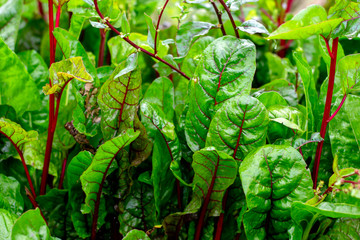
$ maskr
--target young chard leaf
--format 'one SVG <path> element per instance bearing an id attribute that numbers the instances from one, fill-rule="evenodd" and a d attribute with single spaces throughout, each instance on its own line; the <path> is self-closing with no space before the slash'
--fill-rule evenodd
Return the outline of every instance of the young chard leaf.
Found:
<path id="1" fill-rule="evenodd" d="M 119 76 L 119 73 L 125 68 L 121 63 L 114 71 L 111 76 L 102 86 L 98 98 L 99 106 L 102 111 L 101 128 L 105 139 L 107 140 L 114 136 L 117 131 L 122 131 L 133 126 L 133 122 L 135 118 L 141 90 L 141 73 L 139 68 Z"/>
<path id="2" fill-rule="evenodd" d="M 93 215 L 93 220 L 92 235 L 94 236 L 96 229 L 97 222 L 99 211 L 100 200 L 102 193 L 103 185 L 105 181 L 106 177 L 109 173 L 110 166 L 111 166 L 117 154 L 123 150 L 127 146 L 132 142 L 139 136 L 140 132 L 136 132 L 135 133 L 133 129 L 129 129 L 118 137 L 112 139 L 108 141 L 101 145 L 93 159 L 91 164 L 84 173 L 80 176 L 82 187 L 86 195 L 84 213 L 89 213 L 90 211 Z"/>
<path id="3" fill-rule="evenodd" d="M 326 10 L 322 6 L 318 5 L 312 5 L 301 11 L 290 20 L 283 24 L 270 35 L 267 39 L 305 39 L 313 35 L 322 35 L 326 36 L 340 24 L 344 20 L 341 18 L 337 18 L 328 20 Z"/>
<path id="4" fill-rule="evenodd" d="M 246 235 L 249 239 L 266 239 L 270 237 L 278 239 L 290 239 L 287 232 L 292 222 L 290 215 L 291 209 L 291 203 L 295 201 L 306 201 L 314 196 L 312 189 L 312 182 L 310 174 L 306 168 L 306 164 L 299 152 L 295 148 L 283 146 L 267 145 L 252 152 L 245 158 L 241 165 L 239 170 L 243 188 L 246 198 L 247 210 L 243 218 Z"/>
<path id="5" fill-rule="evenodd" d="M 205 50 L 197 68 L 194 79 L 191 82 L 189 109 L 186 116 L 186 127 L 185 131 L 188 144 L 192 151 L 196 151 L 204 147 L 210 123 L 215 113 L 224 102 L 235 96 L 243 94 L 249 94 L 256 66 L 255 61 L 255 48 L 254 44 L 247 40 L 240 40 L 234 37 L 228 36 L 224 36 L 213 41 Z"/>
<path id="6" fill-rule="evenodd" d="M 224 104 L 217 112 L 212 120 L 206 142 L 206 146 L 213 146 L 218 150 L 222 151 L 233 157 L 236 161 L 242 161 L 251 150 L 263 145 L 266 143 L 267 128 L 269 121 L 268 113 L 264 105 L 255 98 L 248 96 L 239 96 L 231 99 Z"/>

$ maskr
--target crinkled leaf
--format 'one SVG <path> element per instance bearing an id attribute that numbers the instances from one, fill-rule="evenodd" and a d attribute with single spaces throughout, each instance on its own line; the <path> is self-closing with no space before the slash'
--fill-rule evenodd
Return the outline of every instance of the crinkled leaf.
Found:
<path id="1" fill-rule="evenodd" d="M 112 139 L 108 141 L 101 145 L 93 159 L 92 163 L 87 169 L 80 177 L 82 187 L 86 195 L 85 203 L 87 207 L 84 210 L 84 212 L 90 212 L 94 213 L 95 203 L 99 202 L 102 192 L 102 188 L 106 177 L 109 173 L 109 169 L 115 158 L 117 154 L 137 138 L 140 132 L 135 132 L 131 129 L 129 129 L 118 137 Z"/>
<path id="2" fill-rule="evenodd" d="M 55 237 L 51 237 L 49 228 L 47 226 L 45 221 L 41 215 L 39 208 L 34 209 L 36 210 L 29 210 L 22 215 L 15 223 L 12 230 L 11 237 L 12 240 L 15 240 L 28 239 L 30 235 L 32 240 L 55 240 L 59 239 Z"/>
<path id="3" fill-rule="evenodd" d="M 324 235 L 319 237 L 318 239 L 320 240 L 343 239 L 354 239 L 354 240 L 359 238 L 360 226 L 360 220 L 358 219 L 346 218 L 341 218 L 336 220 L 336 221 L 329 231 Z"/>
<path id="4" fill-rule="evenodd" d="M 21 15 L 23 4 L 24 3 L 20 0 L 6 0 L 8 1 L 4 1 L 0 2 L 0 36 L 5 42 L 8 45 L 10 49 L 14 51 L 19 28 L 21 19 Z"/>
<path id="5" fill-rule="evenodd" d="M 7 240 L 11 239 L 11 234 L 12 228 L 14 224 L 18 217 L 18 216 L 4 209 L 0 209 L 0 240 Z"/>
<path id="6" fill-rule="evenodd" d="M 344 104 L 340 110 L 334 118 L 330 121 L 329 126 L 329 133 L 331 144 L 331 149 L 334 157 L 336 154 L 338 157 L 338 164 L 340 169 L 351 167 L 360 168 L 360 163 L 358 157 L 360 153 L 360 128 L 359 130 L 360 122 L 360 97 L 355 95 L 349 94 L 346 99 Z M 336 110 L 340 103 L 343 97 L 342 96 L 338 96 L 332 108 L 332 113 Z"/>
<path id="7" fill-rule="evenodd" d="M 306 164 L 299 152 L 295 148 L 284 146 L 267 145 L 252 152 L 245 158 L 241 165 L 239 170 L 243 188 L 246 198 L 247 210 L 244 216 L 244 225 L 247 238 L 265 239 L 269 238 L 280 239 L 289 239 L 287 232 L 292 222 L 290 215 L 292 202 L 297 201 L 305 201 L 314 196 L 312 189 L 312 182 L 310 173 L 306 168 Z"/>
<path id="8" fill-rule="evenodd" d="M 27 71 L 25 67 L 21 61 L 14 52 L 13 53 L 0 37 L 0 59 L 2 59 L 0 66 L 0 98 L 1 104 L 6 104 L 12 106 L 16 111 L 19 117 L 26 111 L 30 111 L 37 110 L 39 105 L 41 105 L 39 94 L 33 94 L 38 92 L 36 85 L 31 76 Z"/>
<path id="9" fill-rule="evenodd" d="M 338 65 L 338 69 L 341 83 L 343 92 L 343 94 L 347 94 L 352 93 L 357 94 L 360 90 L 360 54 L 354 54 L 343 57 L 339 62 Z"/>
<path id="10" fill-rule="evenodd" d="M 7 210 L 10 214 L 14 214 L 20 216 L 22 213 L 24 209 L 24 201 L 22 196 L 20 192 L 20 184 L 16 179 L 12 177 L 8 177 L 2 174 L 0 174 L 0 193 L 1 197 L 0 202 L 0 208 Z"/>
<path id="11" fill-rule="evenodd" d="M 120 233 L 125 235 L 133 229 L 137 229 L 142 230 L 146 232 L 154 226 L 155 215 L 154 200 L 154 195 L 152 187 L 146 184 L 135 181 L 132 187 L 131 193 L 129 195 L 121 204 L 120 208 L 121 212 L 119 216 L 120 228 Z"/>
<path id="12" fill-rule="evenodd" d="M 189 109 L 186 116 L 186 128 L 185 130 L 187 142 L 192 151 L 196 151 L 204 147 L 207 134 L 210 123 L 217 109 L 226 101 L 235 96 L 243 94 L 249 94 L 255 70 L 255 46 L 249 40 L 240 40 L 234 37 L 228 36 L 224 36 L 213 41 L 205 50 L 196 70 L 195 76 L 191 82 Z"/>
<path id="13" fill-rule="evenodd" d="M 92 77 L 94 80 L 94 84 L 95 88 L 100 86 L 99 79 L 98 80 L 96 69 L 92 63 L 86 51 L 82 45 L 78 40 L 78 37 L 61 28 L 55 28 L 54 32 L 53 33 L 62 52 L 67 59 L 77 57 L 81 57 L 86 70 Z M 79 91 L 83 85 L 76 82 L 72 82 L 76 84 L 77 84 L 76 87 Z M 73 0 L 69 2 L 69 3 L 73 2 Z"/>
<path id="14" fill-rule="evenodd" d="M 213 29 L 214 25 L 212 24 L 207 22 L 203 22 L 191 21 L 180 25 L 179 29 L 176 36 L 176 43 L 178 52 L 180 57 L 181 57 L 185 56 L 188 52 L 192 43 L 199 37 L 207 34 L 212 27 Z"/>
<path id="15" fill-rule="evenodd" d="M 6 137 L 18 148 L 22 149 L 24 145 L 25 144 L 29 142 L 34 141 L 37 139 L 38 135 L 36 131 L 30 131 L 26 132 L 20 125 L 16 123 L 4 118 L 0 118 L 0 134 L 2 134 Z"/>
<path id="16" fill-rule="evenodd" d="M 239 96 L 231 99 L 224 104 L 216 113 L 210 125 L 209 132 L 206 141 L 206 146 L 213 146 L 217 149 L 231 156 L 238 161 L 242 161 L 250 151 L 260 146 L 265 145 L 266 141 L 267 128 L 269 121 L 268 113 L 264 105 L 255 98 L 248 96 Z"/>
<path id="17" fill-rule="evenodd" d="M 204 203 L 209 203 L 206 207 L 209 216 L 219 216 L 222 210 L 222 200 L 226 190 L 235 180 L 237 173 L 237 162 L 230 156 L 221 151 L 217 151 L 214 147 L 208 147 L 194 153 L 192 167 L 193 167 L 195 174 L 193 181 L 193 196 L 191 201 L 186 208 L 184 212 L 195 212 L 199 210 Z"/>
<path id="18" fill-rule="evenodd" d="M 67 83 L 73 79 L 79 80 L 79 81 L 88 83 L 93 81 L 92 76 L 87 72 L 81 57 L 74 57 L 52 64 L 50 68 L 50 77 L 52 81 L 53 87 L 48 85 L 44 87 L 44 91 L 47 95 L 56 93 L 63 90 Z"/>
<path id="19" fill-rule="evenodd" d="M 344 20 L 341 18 L 332 19 L 328 20 L 326 10 L 322 6 L 318 5 L 311 5 L 297 14 L 289 21 L 283 24 L 270 35 L 267 39 L 305 39 L 313 35 L 317 35 L 321 34 L 326 36 L 340 24 Z"/>
<path id="20" fill-rule="evenodd" d="M 119 65 L 108 80 L 103 85 L 98 96 L 98 100 L 100 108 L 102 111 L 101 127 L 105 140 L 111 139 L 115 134 L 117 130 L 121 131 L 132 126 L 137 111 L 137 107 L 140 96 L 141 88 L 141 76 L 140 69 L 137 69 L 126 74 L 116 77 L 123 68 L 123 65 Z"/>

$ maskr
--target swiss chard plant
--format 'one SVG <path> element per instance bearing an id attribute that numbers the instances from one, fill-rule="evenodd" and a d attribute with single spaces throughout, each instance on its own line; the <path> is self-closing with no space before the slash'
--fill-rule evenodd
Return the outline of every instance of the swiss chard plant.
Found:
<path id="1" fill-rule="evenodd" d="M 136 0 L 1 0 L 0 6 L 0 239 L 122 239 L 126 240 L 149 239 L 250 239 L 360 239 L 360 32 L 360 0 L 334 0 L 322 5 L 298 6 L 304 1 L 282 0 Z"/>

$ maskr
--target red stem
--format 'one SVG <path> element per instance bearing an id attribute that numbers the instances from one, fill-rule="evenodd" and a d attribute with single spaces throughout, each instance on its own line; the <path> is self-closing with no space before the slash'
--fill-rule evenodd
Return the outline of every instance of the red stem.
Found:
<path id="1" fill-rule="evenodd" d="M 182 207 L 181 194 L 181 190 L 180 183 L 178 179 L 176 179 L 177 196 L 178 203 L 178 207 L 181 211 Z"/>
<path id="2" fill-rule="evenodd" d="M 227 35 L 223 24 L 221 13 L 217 7 L 215 2 L 213 1 L 215 0 L 210 0 L 210 2 L 212 5 L 217 16 L 219 22 L 220 28 L 222 32 L 222 33 L 224 36 Z"/>
<path id="3" fill-rule="evenodd" d="M 291 11 L 291 7 L 292 7 L 293 0 L 288 0 L 287 5 L 287 7 L 284 12 L 282 9 L 281 12 L 278 18 L 278 26 L 279 26 L 285 22 L 285 18 L 287 14 Z M 288 44 L 286 40 L 280 40 L 280 51 L 278 52 L 278 56 L 282 58 L 284 58 L 286 55 L 287 50 L 289 47 L 292 41 L 288 41 Z"/>
<path id="4" fill-rule="evenodd" d="M 12 144 L 14 146 L 20 157 L 25 171 L 26 175 L 31 191 L 32 195 L 36 198 L 36 194 L 34 188 L 29 172 L 27 166 L 22 152 L 16 144 L 12 141 L 11 136 L 7 136 L 4 132 L 0 131 L 0 134 L 3 134 Z"/>
<path id="5" fill-rule="evenodd" d="M 338 47 L 338 38 L 335 38 L 333 41 L 332 53 L 330 67 L 329 80 L 328 84 L 328 88 L 325 106 L 323 118 L 320 132 L 320 136 L 324 139 L 325 139 L 326 129 L 330 115 L 332 99 L 333 94 L 334 82 L 336 70 L 337 53 Z M 319 142 L 317 147 L 315 159 L 312 176 L 313 180 L 313 188 L 316 189 L 317 185 L 318 172 L 319 168 L 322 150 L 324 141 L 320 141 L 322 142 Z M 329 54 L 330 56 L 330 51 Z"/>
<path id="6" fill-rule="evenodd" d="M 163 6 L 158 19 L 156 29 L 154 41 L 154 53 L 156 56 L 157 52 L 157 41 L 159 30 L 160 22 L 164 11 L 169 1 L 170 0 L 166 0 L 166 1 L 164 5 L 165 6 Z"/>
<path id="7" fill-rule="evenodd" d="M 216 230 L 216 234 L 214 240 L 220 240 L 221 238 L 222 231 L 223 227 L 224 214 L 226 206 L 227 199 L 229 192 L 229 190 L 227 190 L 224 196 L 222 204 L 222 208 L 223 210 L 219 217 Z"/>
<path id="8" fill-rule="evenodd" d="M 38 205 L 35 199 L 37 197 L 34 197 L 27 187 L 25 187 L 25 191 L 27 196 L 32 204 L 34 208 L 34 209 L 39 208 L 40 212 L 41 215 L 47 225 L 48 225 L 48 224 L 44 216 L 42 211 Z"/>
<path id="9" fill-rule="evenodd" d="M 154 58 L 168 66 L 172 69 L 177 72 L 184 77 L 189 80 L 190 80 L 190 77 L 189 77 L 178 68 L 172 65 L 155 54 L 152 53 L 139 46 L 130 40 L 129 37 L 123 37 L 124 40 L 129 44 L 138 50 L 144 53 L 153 58 Z M 105 20 L 105 24 L 116 33 L 116 34 L 121 36 L 122 34 L 107 20 L 106 20 L 104 16 L 99 9 L 97 0 L 94 0 L 94 2 L 95 8 L 97 12 L 101 19 Z"/>
<path id="10" fill-rule="evenodd" d="M 214 186 L 218 168 L 220 159 L 219 155 L 217 161 L 217 162 L 213 176 L 206 196 L 201 210 L 200 215 L 196 229 L 195 237 L 194 240 L 199 240 L 201 235 L 202 229 L 204 222 L 208 206 L 210 199 L 211 193 L 213 192 L 213 188 Z"/>
<path id="11" fill-rule="evenodd" d="M 237 38 L 240 38 L 237 28 L 237 27 L 234 20 L 230 10 L 229 8 L 223 0 L 219 0 L 220 4 L 221 3 L 228 15 L 230 20 L 235 32 L 235 34 Z"/>
<path id="12" fill-rule="evenodd" d="M 61 4 L 59 4 L 57 10 L 56 15 L 55 28 L 58 28 L 59 26 L 60 19 L 61 13 Z M 54 57 L 56 53 L 56 46 L 57 42 L 54 36 L 53 40 L 54 38 Z"/>
<path id="13" fill-rule="evenodd" d="M 65 157 L 62 165 L 62 169 L 59 183 L 59 187 L 57 188 L 61 189 L 63 188 L 63 184 L 65 173 L 67 161 L 67 157 Z"/>
<path id="14" fill-rule="evenodd" d="M 341 108 L 345 101 L 347 97 L 347 95 L 345 94 L 340 104 L 336 110 L 329 118 L 327 121 L 328 122 L 330 122 L 337 114 Z"/>
<path id="15" fill-rule="evenodd" d="M 37 0 L 38 8 L 40 14 L 43 19 L 45 20 L 45 15 L 42 3 L 41 4 L 40 0 Z"/>
<path id="16" fill-rule="evenodd" d="M 99 49 L 98 62 L 98 67 L 104 66 L 103 65 L 104 59 L 105 43 L 106 37 L 106 33 L 104 29 L 100 29 L 100 38 L 101 40 Z"/>

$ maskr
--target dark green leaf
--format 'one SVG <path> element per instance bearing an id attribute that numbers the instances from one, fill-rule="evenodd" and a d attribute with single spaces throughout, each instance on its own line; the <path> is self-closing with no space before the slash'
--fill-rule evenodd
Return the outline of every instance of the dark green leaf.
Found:
<path id="1" fill-rule="evenodd" d="M 22 213 L 24 209 L 24 201 L 22 196 L 20 192 L 20 185 L 18 181 L 14 178 L 12 177 L 8 177 L 2 174 L 0 174 L 0 192 L 1 196 L 0 203 L 0 208 L 2 208 L 10 212 L 8 213 L 10 214 L 14 214 L 20 216 Z"/>
<path id="2" fill-rule="evenodd" d="M 6 1 L 1 1 L 0 4 L 0 36 L 5 42 L 8 45 L 11 50 L 14 50 L 15 48 L 16 39 L 17 37 L 21 19 L 21 15 L 23 4 L 21 0 L 8 0 Z"/>
<path id="3" fill-rule="evenodd" d="M 150 240 L 150 239 L 146 233 L 142 231 L 135 229 L 131 231 L 122 239 L 125 240 Z"/>

